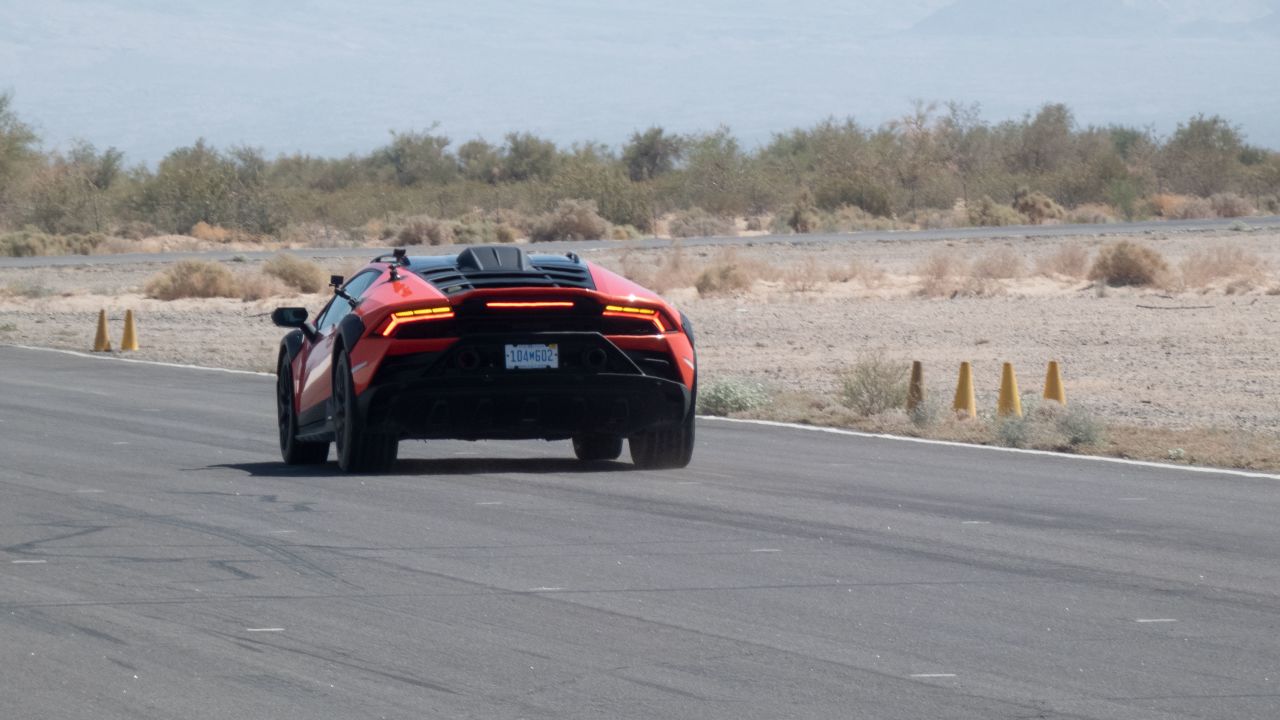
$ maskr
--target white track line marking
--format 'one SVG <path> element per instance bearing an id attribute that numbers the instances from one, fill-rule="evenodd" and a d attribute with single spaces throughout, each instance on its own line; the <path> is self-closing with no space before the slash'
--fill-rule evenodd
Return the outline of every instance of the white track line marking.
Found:
<path id="1" fill-rule="evenodd" d="M 532 588 L 526 592 L 549 592 L 560 591 L 565 588 L 559 587 L 539 587 L 537 588 Z"/>
<path id="2" fill-rule="evenodd" d="M 1057 458 L 1066 461 L 1090 461 L 1167 470 L 1275 480 L 1280 480 L 1280 475 L 1239 470 L 1180 465 L 1092 455 L 1077 455 L 1038 450 L 1001 447 L 864 432 L 844 429 L 770 421 L 699 415 L 697 419 L 730 423 L 749 424 L 872 439 L 880 439 L 921 444 Z"/>
<path id="3" fill-rule="evenodd" d="M 1170 618 L 1139 618 L 1134 621 L 1140 623 L 1173 623 L 1178 622 L 1176 619 Z"/>
<path id="4" fill-rule="evenodd" d="M 14 560 L 10 562 L 13 564 L 45 564 L 48 562 L 45 560 Z"/>
<path id="5" fill-rule="evenodd" d="M 504 504 L 500 501 L 488 501 L 484 502 L 477 502 L 476 505 L 481 506 L 495 506 Z"/>
<path id="6" fill-rule="evenodd" d="M 775 548 L 759 548 L 757 549 L 753 549 L 749 552 L 756 553 L 778 553 L 782 550 Z"/>
<path id="7" fill-rule="evenodd" d="M 5 346 L 29 350 L 59 353 L 79 357 L 98 360 L 112 360 L 121 362 L 166 367 L 198 370 L 274 378 L 275 374 L 224 368 L 155 361 L 118 357 L 113 354 L 93 354 L 57 348 L 51 348 L 13 344 L 6 344 Z"/>
<path id="8" fill-rule="evenodd" d="M 285 628 L 246 628 L 245 631 L 248 632 L 283 632 Z"/>
<path id="9" fill-rule="evenodd" d="M 964 525 L 988 525 L 992 524 L 988 521 L 980 521 L 971 520 L 967 521 L 962 521 L 961 524 Z"/>
<path id="10" fill-rule="evenodd" d="M 956 677 L 956 674 L 950 673 L 920 673 L 916 674 L 911 674 L 910 677 L 915 678 L 952 678 Z"/>
<path id="11" fill-rule="evenodd" d="M 1076 455 L 1046 451 L 971 444 L 857 431 L 763 420 L 756 420 L 699 415 L 698 419 L 732 423 L 750 424 L 832 434 L 980 450 L 1052 457 L 1067 460 L 1093 461 L 1178 471 L 1193 472 L 1275 480 L 1280 480 L 1280 475 L 1237 470 L 1190 466 L 1098 456 Z M 6 344 L 2 346 L 36 351 L 51 352 L 98 360 L 115 360 L 121 362 L 176 368 L 275 378 L 275 374 L 241 370 L 126 358 L 110 355 L 92 354 L 69 350 L 13 344 Z"/>

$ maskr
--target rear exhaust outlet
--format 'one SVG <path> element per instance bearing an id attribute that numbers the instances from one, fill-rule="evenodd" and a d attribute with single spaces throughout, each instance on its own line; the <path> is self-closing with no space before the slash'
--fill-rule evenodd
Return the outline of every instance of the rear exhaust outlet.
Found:
<path id="1" fill-rule="evenodd" d="M 477 352 L 472 349 L 463 349 L 457 356 L 455 361 L 458 368 L 465 370 L 473 370 L 480 366 L 480 358 Z"/>
<path id="2" fill-rule="evenodd" d="M 604 350 L 599 348 L 592 348 L 583 352 L 583 363 L 589 370 L 598 371 L 602 370 L 607 366 L 608 357 Z"/>

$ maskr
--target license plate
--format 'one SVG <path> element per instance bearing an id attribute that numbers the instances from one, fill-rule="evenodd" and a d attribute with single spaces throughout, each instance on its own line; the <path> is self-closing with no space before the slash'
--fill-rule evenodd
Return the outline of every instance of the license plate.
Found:
<path id="1" fill-rule="evenodd" d="M 505 368 L 510 369 L 550 369 L 558 368 L 558 344 L 521 344 L 515 345 L 507 344 L 505 348 Z"/>

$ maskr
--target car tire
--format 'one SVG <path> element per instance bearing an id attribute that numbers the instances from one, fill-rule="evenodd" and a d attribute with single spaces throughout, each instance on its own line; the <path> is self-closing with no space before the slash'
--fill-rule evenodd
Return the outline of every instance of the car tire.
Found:
<path id="1" fill-rule="evenodd" d="M 339 468 L 348 473 L 379 473 L 388 471 L 397 459 L 399 440 L 395 435 L 371 433 L 365 429 L 365 420 L 359 413 L 349 359 L 345 351 L 340 351 L 334 372 L 332 397 L 333 396 L 335 446 Z"/>
<path id="2" fill-rule="evenodd" d="M 587 462 L 616 460 L 622 454 L 623 438 L 618 436 L 599 434 L 584 434 L 586 435 L 575 436 L 572 441 L 575 454 L 578 459 Z"/>
<path id="3" fill-rule="evenodd" d="M 695 419 L 694 404 L 691 400 L 689 409 L 684 419 L 676 426 L 632 435 L 629 440 L 630 452 L 634 464 L 640 469 L 671 469 L 685 467 L 691 462 L 695 436 Z"/>
<path id="4" fill-rule="evenodd" d="M 289 465 L 305 465 L 320 464 L 327 461 L 329 450 L 329 442 L 314 442 L 302 441 L 297 438 L 297 414 L 294 407 L 294 386 L 291 364 L 287 355 L 281 354 L 277 375 L 277 410 L 280 448 L 283 461 Z"/>

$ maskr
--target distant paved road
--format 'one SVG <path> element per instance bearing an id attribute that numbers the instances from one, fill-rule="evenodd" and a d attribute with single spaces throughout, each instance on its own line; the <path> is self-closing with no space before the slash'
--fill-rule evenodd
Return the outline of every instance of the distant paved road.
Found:
<path id="1" fill-rule="evenodd" d="M 366 478 L 287 468 L 276 462 L 271 378 L 130 364 L 0 346 L 0 717 L 112 720 L 147 718 L 974 718 L 1280 718 L 1280 481 L 702 421 L 694 464 L 685 471 L 641 472 L 619 462 L 590 468 L 576 464 L 566 443 L 413 443 L 392 475 Z"/>
<path id="2" fill-rule="evenodd" d="M 907 240 L 952 240 L 969 238 L 1044 237 L 1066 237 L 1086 235 L 1226 229 L 1239 222 L 1258 228 L 1280 228 L 1280 216 L 1247 218 L 1078 225 L 993 227 L 906 231 L 864 232 L 839 234 L 775 235 L 752 237 L 722 237 L 681 239 L 680 244 L 687 247 L 741 244 L 817 244 L 902 241 Z M 223 260 L 239 257 L 262 260 L 275 252 L 212 251 L 203 253 L 189 252 L 12 258 L 0 257 L 0 268 L 155 263 L 197 258 Z M 545 252 L 561 252 L 616 248 L 650 248 L 671 246 L 671 239 L 650 239 L 630 241 L 594 241 L 541 243 L 532 247 Z M 364 258 L 390 252 L 390 248 L 319 248 L 294 251 L 311 257 L 347 257 Z M 458 251 L 456 246 L 415 246 L 413 252 L 423 254 L 449 254 Z"/>

